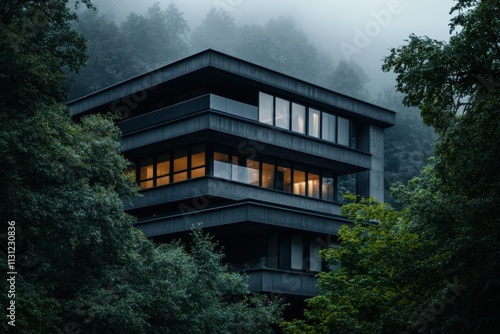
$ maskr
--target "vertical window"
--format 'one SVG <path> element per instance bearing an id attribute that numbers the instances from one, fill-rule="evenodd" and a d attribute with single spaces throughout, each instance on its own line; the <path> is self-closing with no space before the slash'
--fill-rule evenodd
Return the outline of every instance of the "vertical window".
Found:
<path id="1" fill-rule="evenodd" d="M 322 139 L 334 142 L 336 141 L 336 116 L 323 112 L 322 115 Z"/>
<path id="2" fill-rule="evenodd" d="M 310 240 L 309 249 L 309 270 L 312 271 L 316 272 L 320 272 L 322 268 L 322 262 L 320 257 L 319 254 L 321 247 L 319 243 L 315 238 L 311 238 Z"/>
<path id="3" fill-rule="evenodd" d="M 289 124 L 290 120 L 290 102 L 286 100 L 280 98 L 276 98 L 276 107 L 275 126 L 280 127 L 285 129 L 289 129 L 290 128 Z"/>
<path id="4" fill-rule="evenodd" d="M 140 188 L 144 189 L 153 187 L 154 185 L 154 171 L 153 158 L 148 158 L 140 160 L 139 184 Z"/>
<path id="5" fill-rule="evenodd" d="M 223 150 L 216 149 L 214 153 L 214 170 L 213 172 L 215 177 L 217 177 L 227 179 L 231 179 L 231 164 L 229 159 L 230 157 L 228 153 L 229 152 L 221 153 L 223 152 L 219 152 Z"/>
<path id="6" fill-rule="evenodd" d="M 306 196 L 306 176 L 305 167 L 301 165 L 297 164 L 294 169 L 293 172 L 293 193 L 295 194 L 302 195 Z"/>
<path id="7" fill-rule="evenodd" d="M 350 125 L 350 121 L 347 119 L 340 117 L 338 117 L 338 144 L 349 146 L 350 142 L 350 133 L 349 129 Z"/>
<path id="8" fill-rule="evenodd" d="M 177 182 L 181 181 L 189 179 L 188 178 L 188 164 L 187 149 L 182 149 L 174 152 L 174 169 L 173 182 Z"/>
<path id="9" fill-rule="evenodd" d="M 170 182 L 170 157 L 169 153 L 164 153 L 166 154 L 162 154 L 157 157 L 156 174 L 157 179 L 156 180 L 156 186 L 160 186 L 162 185 L 169 184 Z"/>
<path id="10" fill-rule="evenodd" d="M 322 181 L 322 199 L 325 200 L 330 201 L 334 201 L 334 194 L 335 194 L 334 190 L 335 186 L 334 187 L 335 180 L 332 172 L 326 171 L 323 172 Z"/>
<path id="11" fill-rule="evenodd" d="M 304 106 L 294 103 L 292 103 L 292 120 L 291 118 L 292 124 L 292 130 L 301 133 L 305 134 L 305 128 L 306 110 Z"/>
<path id="12" fill-rule="evenodd" d="M 307 190 L 307 195 L 310 197 L 316 198 L 320 198 L 320 179 L 319 170 L 311 168 L 310 168 L 308 173 L 308 177 L 307 181 L 308 185 Z"/>
<path id="13" fill-rule="evenodd" d="M 318 137 L 319 139 L 320 133 L 320 111 L 310 108 L 309 109 L 309 121 L 308 134 L 311 136 Z"/>
<path id="14" fill-rule="evenodd" d="M 244 163 L 244 159 L 240 159 L 238 155 L 237 156 L 236 151 L 233 151 L 231 159 L 231 179 L 235 181 L 246 183 L 247 178 L 246 175 L 246 169 L 244 166 L 240 165 L 240 160 L 243 160 Z"/>
<path id="15" fill-rule="evenodd" d="M 290 193 L 292 192 L 292 172 L 291 167 L 289 162 L 287 162 L 283 161 L 278 163 L 276 171 L 276 189 L 282 191 Z"/>
<path id="16" fill-rule="evenodd" d="M 302 270 L 303 268 L 304 257 L 303 254 L 304 254 L 303 249 L 303 237 L 299 235 L 292 235 L 291 238 L 291 268 L 293 269 Z"/>
<path id="17" fill-rule="evenodd" d="M 202 145 L 198 145 L 193 147 L 191 150 L 191 178 L 195 178 L 200 177 L 205 175 L 205 146 L 203 143 Z"/>
<path id="18" fill-rule="evenodd" d="M 273 101 L 274 100 L 273 96 L 260 92 L 259 95 L 259 121 L 263 123 L 271 124 L 272 126 L 273 122 L 273 108 L 274 110 Z"/>
<path id="19" fill-rule="evenodd" d="M 255 160 L 247 159 L 246 164 L 246 183 L 257 186 L 259 186 L 259 161 Z"/>
<path id="20" fill-rule="evenodd" d="M 262 164 L 262 179 L 261 181 L 262 187 L 270 189 L 274 189 L 275 177 L 275 165 L 273 160 L 269 158 L 264 158 Z"/>

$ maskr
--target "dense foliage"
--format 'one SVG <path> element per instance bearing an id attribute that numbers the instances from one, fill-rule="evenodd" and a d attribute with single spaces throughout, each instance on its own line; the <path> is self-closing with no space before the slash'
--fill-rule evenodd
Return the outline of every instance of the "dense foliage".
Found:
<path id="1" fill-rule="evenodd" d="M 127 171 L 129 164 L 120 153 L 121 134 L 111 117 L 98 115 L 85 117 L 78 123 L 73 122 L 65 105 L 64 77 L 63 66 L 76 71 L 85 61 L 85 39 L 71 28 L 71 21 L 77 18 L 73 8 L 67 6 L 69 1 L 4 1 L 0 6 L 0 159 L 0 214 L 2 218 L 1 263 L 2 272 L 8 272 L 6 231 L 8 221 L 15 221 L 16 260 L 14 268 L 17 273 L 15 296 L 8 297 L 7 287 L 4 283 L 0 299 L 3 306 L 15 301 L 15 321 L 9 326 L 5 320 L 0 323 L 1 332 L 40 333 L 202 333 L 271 332 L 270 325 L 279 318 L 280 307 L 263 296 L 249 295 L 244 276 L 229 271 L 222 261 L 223 256 L 209 237 L 198 231 L 193 232 L 193 243 L 188 247 L 175 243 L 158 246 L 149 241 L 133 225 L 135 219 L 123 212 L 123 202 L 136 195 L 136 186 Z"/>
<path id="2" fill-rule="evenodd" d="M 448 43 L 412 35 L 405 46 L 391 50 L 383 68 L 397 73 L 398 90 L 405 94 L 404 105 L 420 108 L 425 122 L 435 128 L 439 135 L 434 158 L 418 178 L 394 188 L 395 196 L 407 207 L 399 213 L 386 205 L 367 199 L 344 207 L 345 213 L 356 222 L 352 228 L 344 228 L 340 235 L 342 242 L 340 249 L 325 251 L 324 256 L 329 261 L 342 264 L 341 270 L 320 274 L 319 281 L 324 294 L 310 300 L 305 321 L 295 321 L 284 325 L 287 333 L 497 333 L 500 329 L 500 209 L 498 205 L 500 178 L 500 82 L 500 1 L 475 1 L 457 0 L 452 12 L 456 15 L 451 22 L 452 36 Z"/>

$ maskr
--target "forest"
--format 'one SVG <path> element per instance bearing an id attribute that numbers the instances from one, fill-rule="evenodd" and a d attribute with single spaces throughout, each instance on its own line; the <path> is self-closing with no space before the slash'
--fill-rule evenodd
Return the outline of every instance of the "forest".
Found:
<path id="1" fill-rule="evenodd" d="M 191 27 L 174 3 L 164 8 L 157 3 L 142 13 L 131 13 L 120 23 L 100 12 L 91 1 L 43 0 L 5 0 L 0 6 L 0 165 L 1 267 L 4 274 L 16 270 L 14 296 L 11 285 L 4 285 L 0 299 L 2 306 L 16 305 L 0 325 L 4 333 L 271 333 L 277 330 L 288 333 L 497 333 L 500 329 L 500 205 L 500 146 L 500 0 L 455 0 L 448 42 L 412 35 L 388 52 L 382 70 L 396 74 L 395 87 L 386 87 L 375 95 L 367 90 L 368 77 L 357 63 L 327 58 L 290 17 L 275 17 L 264 25 L 238 25 L 228 11 L 212 8 L 198 26 Z M 112 115 L 88 116 L 74 123 L 64 103 L 209 47 L 398 112 L 396 126 L 386 131 L 385 152 L 386 203 L 347 194 L 343 214 L 354 222 L 340 230 L 341 247 L 322 250 L 324 261 L 341 268 L 317 275 L 321 294 L 309 300 L 303 318 L 287 321 L 282 319 L 283 303 L 249 292 L 245 277 L 230 270 L 216 241 L 195 227 L 191 243 L 154 244 L 133 227 L 135 218 L 123 212 L 123 201 L 130 201 L 139 192 L 128 170 L 129 163 L 120 153 L 120 134 Z M 8 226 L 15 227 L 15 262 L 11 261 L 9 250 Z"/>

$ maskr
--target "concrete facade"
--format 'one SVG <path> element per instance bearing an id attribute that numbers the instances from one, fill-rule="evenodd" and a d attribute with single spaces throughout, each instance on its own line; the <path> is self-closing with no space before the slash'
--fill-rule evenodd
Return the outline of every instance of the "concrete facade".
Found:
<path id="1" fill-rule="evenodd" d="M 89 113 L 120 112 L 123 118 L 118 124 L 123 133 L 122 153 L 135 164 L 136 177 L 144 195 L 125 207 L 128 212 L 138 217 L 137 227 L 149 237 L 159 242 L 186 236 L 192 227 L 199 223 L 225 247 L 228 262 L 237 270 L 246 270 L 251 290 L 288 295 L 302 300 L 317 293 L 314 275 L 324 267 L 317 255 L 318 250 L 335 243 L 339 227 L 349 223 L 340 213 L 339 177 L 348 176 L 356 177 L 354 192 L 383 200 L 384 144 L 384 129 L 394 125 L 395 116 L 393 112 L 212 50 L 208 50 L 68 103 L 75 120 Z M 262 93 L 272 100 L 271 122 L 264 120 L 264 105 L 261 99 Z"/>

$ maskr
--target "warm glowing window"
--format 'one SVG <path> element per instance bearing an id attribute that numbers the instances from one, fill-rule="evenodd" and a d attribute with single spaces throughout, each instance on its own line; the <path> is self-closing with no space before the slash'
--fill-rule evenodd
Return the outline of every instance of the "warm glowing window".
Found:
<path id="1" fill-rule="evenodd" d="M 200 145 L 193 147 L 191 151 L 191 178 L 195 178 L 200 177 L 205 175 L 205 145 Z"/>
<path id="2" fill-rule="evenodd" d="M 154 159 L 152 158 L 146 158 L 139 161 L 140 168 L 139 177 L 139 186 L 144 189 L 153 187 L 154 169 L 154 163 L 153 165 Z"/>
<path id="3" fill-rule="evenodd" d="M 271 159 L 267 159 L 263 161 L 262 166 L 262 187 L 272 189 L 274 189 L 275 173 L 275 166 L 274 162 L 271 161 Z"/>
<path id="4" fill-rule="evenodd" d="M 302 195 L 306 195 L 306 176 L 305 167 L 297 165 L 294 169 L 293 178 L 293 193 L 295 194 Z"/>
<path id="5" fill-rule="evenodd" d="M 310 169 L 307 176 L 308 178 L 307 185 L 308 183 L 307 191 L 307 195 L 310 197 L 316 198 L 320 198 L 320 181 L 319 170 L 314 169 Z"/>
<path id="6" fill-rule="evenodd" d="M 248 159 L 246 165 L 246 175 L 247 173 L 246 183 L 258 186 L 259 184 L 259 161 L 255 160 Z"/>

